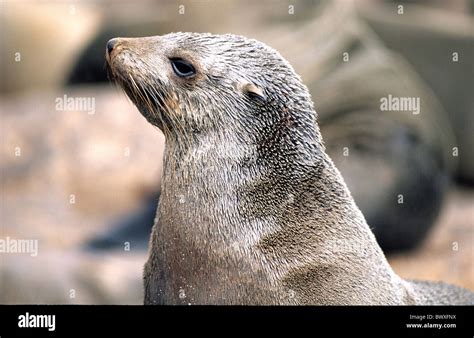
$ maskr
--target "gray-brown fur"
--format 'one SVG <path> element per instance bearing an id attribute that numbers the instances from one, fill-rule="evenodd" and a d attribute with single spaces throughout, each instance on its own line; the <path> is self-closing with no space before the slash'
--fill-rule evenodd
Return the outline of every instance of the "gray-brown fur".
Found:
<path id="1" fill-rule="evenodd" d="M 155 37 L 120 40 L 108 57 L 110 73 L 116 79 L 149 122 L 163 130 L 166 140 L 161 199 L 151 239 L 149 259 L 144 272 L 146 304 L 414 304 L 473 303 L 474 297 L 471 292 L 451 286 L 410 283 L 399 278 L 391 269 L 361 213 L 355 204 L 339 172 L 325 152 L 316 121 L 316 114 L 308 91 L 290 65 L 274 50 L 257 41 L 237 36 L 188 33 L 178 33 Z M 178 78 L 173 72 L 169 58 L 184 58 L 195 66 L 197 73 L 192 79 Z"/>

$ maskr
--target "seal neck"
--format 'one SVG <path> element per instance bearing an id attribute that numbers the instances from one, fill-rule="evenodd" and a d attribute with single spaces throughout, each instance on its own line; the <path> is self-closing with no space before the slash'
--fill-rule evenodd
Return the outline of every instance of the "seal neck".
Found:
<path id="1" fill-rule="evenodd" d="M 267 130 L 258 125 L 258 133 L 249 129 L 241 133 L 221 131 L 206 135 L 199 135 L 194 138 L 191 147 L 186 148 L 169 141 L 166 146 L 161 198 L 158 215 L 159 230 L 154 239 L 162 249 L 158 250 L 182 265 L 180 277 L 171 271 L 169 278 L 179 278 L 197 286 L 206 275 L 223 274 L 216 283 L 220 288 L 221 279 L 239 281 L 242 277 L 239 271 L 246 270 L 251 275 L 250 282 L 256 293 L 269 292 L 267 300 L 274 300 L 274 293 L 281 295 L 294 290 L 301 298 L 296 303 L 326 303 L 337 304 L 346 300 L 348 296 L 337 298 L 341 292 L 354 293 L 353 303 L 374 303 L 399 304 L 405 293 L 400 280 L 391 269 L 359 209 L 356 205 L 339 172 L 324 150 L 316 123 L 311 123 L 310 114 L 303 120 L 290 120 L 284 115 Z M 309 280 L 317 284 L 312 289 L 321 289 L 319 295 L 305 295 L 307 287 L 300 282 Z M 353 285 L 337 285 L 331 278 L 354 282 L 358 289 L 354 292 Z M 374 294 L 373 290 L 387 290 L 385 295 Z M 195 257 L 203 257 L 198 262 Z M 191 246 L 194 252 L 187 251 Z"/>

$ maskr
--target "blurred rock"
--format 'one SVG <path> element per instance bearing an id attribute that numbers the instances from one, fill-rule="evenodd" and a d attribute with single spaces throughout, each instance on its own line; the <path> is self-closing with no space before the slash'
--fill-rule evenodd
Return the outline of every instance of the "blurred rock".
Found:
<path id="1" fill-rule="evenodd" d="M 65 80 L 66 76 L 76 59 L 77 54 L 84 46 L 98 28 L 101 18 L 100 13 L 94 10 L 94 6 L 87 5 L 83 3 L 63 1 L 52 2 L 34 1 L 2 1 L 1 5 L 0 64 L 0 72 L 2 80 L 0 84 L 0 93 L 20 91 L 43 88 L 59 88 Z"/>

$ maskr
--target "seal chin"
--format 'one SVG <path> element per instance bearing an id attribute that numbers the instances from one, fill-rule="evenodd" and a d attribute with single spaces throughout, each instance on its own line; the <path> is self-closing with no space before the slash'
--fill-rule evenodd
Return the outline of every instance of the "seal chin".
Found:
<path id="1" fill-rule="evenodd" d="M 142 85 L 138 85 L 134 80 L 129 81 L 118 81 L 119 85 L 123 89 L 142 115 L 146 118 L 149 123 L 156 126 L 163 131 L 163 127 L 167 114 L 164 108 L 163 100 L 161 96 L 157 95 L 150 89 Z"/>

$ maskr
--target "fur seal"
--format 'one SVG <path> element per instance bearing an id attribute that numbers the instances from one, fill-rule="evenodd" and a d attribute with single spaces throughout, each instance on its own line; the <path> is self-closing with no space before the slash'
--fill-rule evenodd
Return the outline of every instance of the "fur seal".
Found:
<path id="1" fill-rule="evenodd" d="M 447 117 L 471 115 L 462 113 L 462 104 L 450 105 L 446 112 L 418 73 L 421 64 L 437 76 L 436 84 L 445 88 L 444 96 L 450 96 L 450 102 L 471 102 L 465 91 L 452 90 L 457 74 L 469 74 L 469 58 L 463 57 L 448 68 L 444 61 L 446 53 L 439 49 L 432 53 L 418 52 L 415 70 L 400 55 L 391 52 L 358 14 L 354 5 L 348 0 L 310 2 L 293 0 L 296 11 L 290 17 L 284 7 L 256 4 L 248 7 L 235 4 L 230 11 L 227 3 L 217 3 L 211 7 L 193 2 L 186 5 L 186 9 L 196 14 L 183 21 L 182 16 L 176 17 L 175 9 L 160 5 L 159 11 L 167 14 L 159 17 L 145 15 L 132 18 L 126 12 L 120 20 L 114 18 L 105 24 L 80 57 L 69 79 L 71 84 L 107 80 L 103 67 L 103 58 L 97 56 L 109 39 L 115 36 L 143 36 L 174 31 L 203 31 L 210 30 L 235 32 L 244 36 L 250 35 L 280 51 L 302 77 L 318 107 L 318 122 L 326 147 L 326 151 L 342 174 L 354 199 L 361 210 L 385 253 L 411 249 L 420 245 L 434 225 L 443 204 L 452 177 L 459 174 L 455 163 L 469 162 L 470 156 L 462 156 L 462 149 L 471 149 L 465 138 L 455 138 L 451 127 L 462 126 L 461 133 L 472 135 L 465 117 L 452 124 Z M 420 115 L 394 109 L 381 111 L 380 99 L 392 96 L 399 98 L 417 97 L 420 101 Z M 426 51 L 426 32 L 416 43 L 402 44 L 410 51 Z M 404 24 L 389 30 L 399 40 L 399 33 L 405 32 L 405 41 L 416 34 Z M 450 45 L 433 30 L 428 31 L 434 45 L 441 47 Z M 144 225 L 130 222 L 128 233 L 148 225 L 150 232 L 154 217 L 150 217 Z M 246 17 L 246 25 L 230 19 L 234 17 Z M 156 206 L 156 201 L 151 197 L 144 204 Z M 456 157 L 452 150 L 456 144 L 461 156 Z M 460 55 L 468 51 L 455 46 Z M 117 232 L 108 236 L 115 242 Z M 144 214 L 136 220 L 147 218 L 150 214 Z M 417 18 L 409 18 L 410 22 L 418 22 Z M 459 84 L 455 87 L 471 88 Z M 406 17 L 411 10 L 398 18 Z"/>
<path id="2" fill-rule="evenodd" d="M 106 57 L 110 75 L 123 89 L 148 121 L 162 130 L 166 138 L 161 197 L 151 238 L 149 257 L 144 270 L 145 304 L 474 304 L 474 294 L 467 290 L 442 283 L 412 282 L 401 279 L 391 268 L 345 184 L 343 178 L 325 151 L 309 91 L 289 63 L 275 50 L 258 41 L 234 35 L 219 35 L 192 33 L 174 33 L 169 35 L 141 38 L 113 39 L 108 42 Z"/>

